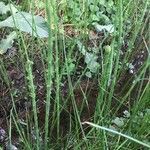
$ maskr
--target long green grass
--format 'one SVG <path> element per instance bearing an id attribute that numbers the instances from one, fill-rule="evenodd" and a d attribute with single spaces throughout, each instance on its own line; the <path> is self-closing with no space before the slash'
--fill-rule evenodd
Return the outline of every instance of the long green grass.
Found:
<path id="1" fill-rule="evenodd" d="M 90 97 L 92 90 L 82 89 L 82 83 L 86 73 L 90 69 L 86 66 L 80 70 L 78 70 L 80 63 L 84 56 L 79 52 L 78 41 L 85 44 L 87 48 L 89 30 L 93 30 L 91 26 L 94 21 L 89 18 L 88 1 L 84 0 L 80 1 L 76 0 L 64 1 L 44 0 L 45 7 L 43 11 L 48 25 L 48 31 L 49 35 L 47 39 L 36 39 L 32 36 L 25 35 L 24 33 L 18 32 L 18 39 L 19 51 L 17 55 L 20 59 L 21 64 L 17 65 L 14 59 L 14 63 L 18 68 L 22 65 L 22 69 L 25 75 L 25 87 L 27 91 L 24 97 L 27 97 L 32 107 L 31 113 L 26 115 L 25 126 L 20 122 L 19 115 L 16 106 L 16 97 L 12 93 L 12 84 L 7 73 L 7 68 L 10 64 L 0 57 L 0 81 L 6 84 L 10 91 L 12 106 L 9 122 L 9 143 L 12 143 L 12 135 L 11 126 L 14 126 L 20 138 L 21 149 L 42 149 L 46 150 L 51 149 L 98 149 L 102 150 L 109 149 L 115 150 L 136 149 L 146 149 L 150 148 L 150 116 L 149 108 L 150 102 L 149 69 L 150 65 L 149 50 L 149 46 L 146 39 L 149 39 L 149 35 L 144 34 L 145 32 L 141 35 L 142 28 L 149 24 L 144 22 L 148 16 L 148 10 L 149 4 L 148 0 L 144 2 L 137 0 L 119 0 L 114 2 L 113 6 L 115 10 L 109 23 L 114 24 L 115 32 L 111 36 L 111 41 L 107 44 L 107 39 L 104 38 L 97 47 L 101 56 L 97 61 L 100 65 L 96 73 L 92 73 L 92 79 L 86 78 L 86 87 L 90 87 L 88 81 L 96 81 L 97 87 L 97 98 Z M 148 56 L 136 75 L 132 75 L 131 82 L 122 87 L 123 94 L 118 96 L 115 92 L 116 86 L 121 76 L 125 71 L 126 64 L 130 62 L 133 55 L 142 50 L 137 48 L 141 43 L 136 43 L 136 39 L 141 36 L 145 43 L 142 48 L 147 51 Z M 45 90 L 44 96 L 42 100 L 37 98 L 37 84 L 35 78 L 34 69 L 36 55 L 40 56 L 40 60 L 42 71 L 44 81 L 43 85 Z M 122 107 L 133 100 L 133 92 L 137 91 L 137 97 L 134 97 L 134 105 L 128 106 L 130 115 L 129 117 L 120 117 L 124 121 L 123 126 L 118 127 L 113 121 L 117 116 Z M 95 103 L 94 112 L 90 118 L 90 122 L 82 119 L 84 108 L 90 109 L 89 98 L 93 99 L 93 103 Z M 35 1 L 31 0 L 26 9 L 34 14 L 36 7 L 41 0 Z M 121 53 L 122 45 L 126 39 L 128 43 L 128 47 L 124 55 L 123 59 L 121 59 Z M 74 28 L 70 28 L 71 32 L 75 33 L 72 37 L 65 34 L 66 29 L 64 25 L 68 24 Z M 93 0 L 93 10 L 98 6 L 98 0 Z M 44 119 L 43 126 L 40 126 L 39 113 Z M 105 51 L 105 45 L 110 45 L 111 49 L 107 54 Z M 40 109 L 38 103 L 40 100 L 43 104 L 42 109 L 43 114 L 40 113 Z M 78 97 L 75 92 L 77 88 L 81 97 L 80 102 L 78 102 Z M 81 11 L 78 17 L 77 15 L 76 4 Z M 63 90 L 67 90 L 67 95 L 63 95 Z M 60 16 L 60 8 L 64 15 Z M 69 67 L 74 63 L 73 70 Z M 94 15 L 94 10 L 92 11 L 90 15 Z M 72 3 L 72 11 L 69 10 Z M 146 27 L 146 33 L 150 30 Z M 67 22 L 65 18 L 69 15 Z M 105 37 L 110 37 L 106 33 Z M 81 45 L 81 50 L 85 47 Z M 115 102 L 115 107 L 111 105 Z M 22 2 L 23 8 L 26 7 Z M 76 36 L 76 30 L 79 32 Z M 130 36 L 127 38 L 127 33 Z M 80 75 L 76 76 L 78 72 Z M 34 135 L 30 133 L 35 132 Z"/>

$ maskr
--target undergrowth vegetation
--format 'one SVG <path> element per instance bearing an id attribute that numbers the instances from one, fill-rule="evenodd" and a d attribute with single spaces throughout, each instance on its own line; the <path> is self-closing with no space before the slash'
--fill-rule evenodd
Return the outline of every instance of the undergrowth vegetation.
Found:
<path id="1" fill-rule="evenodd" d="M 0 149 L 8 149 L 12 150 L 19 149 L 31 150 L 66 149 L 94 149 L 103 150 L 107 149 L 114 150 L 133 150 L 137 149 L 146 150 L 150 148 L 150 81 L 149 20 L 149 1 L 133 0 L 98 0 L 45 0 L 9 1 L 3 0 L 0 3 Z"/>

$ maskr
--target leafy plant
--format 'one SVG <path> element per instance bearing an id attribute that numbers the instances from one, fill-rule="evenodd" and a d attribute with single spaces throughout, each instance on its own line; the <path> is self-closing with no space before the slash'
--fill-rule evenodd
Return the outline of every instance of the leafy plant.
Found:
<path id="1" fill-rule="evenodd" d="M 11 4 L 6 5 L 2 2 L 0 2 L 0 14 L 6 14 L 8 11 L 12 12 L 12 15 L 4 20 L 0 22 L 0 28 L 5 27 L 17 28 L 19 30 L 30 34 L 37 37 L 41 38 L 48 37 L 48 30 L 45 19 L 43 17 L 39 16 L 33 16 L 32 14 L 25 12 L 18 12 L 18 10 Z M 0 54 L 4 54 L 7 50 L 9 48 L 11 48 L 14 39 L 18 37 L 17 36 L 16 32 L 13 32 L 9 34 L 6 39 L 2 39 L 0 43 Z"/>
<path id="2" fill-rule="evenodd" d="M 97 32 L 107 31 L 109 33 L 113 33 L 114 31 L 114 26 L 112 24 L 106 25 L 101 25 L 97 23 L 93 23 L 92 25 L 94 26 Z"/>
<path id="3" fill-rule="evenodd" d="M 115 8 L 113 0 L 106 1 L 108 0 L 96 1 L 90 0 L 86 1 L 84 7 L 80 0 L 72 0 L 67 3 L 66 1 L 60 4 L 62 5 L 60 6 L 63 11 L 64 15 L 64 22 L 77 22 L 81 23 L 86 20 L 90 23 L 89 24 L 93 22 L 97 22 L 104 25 L 106 24 L 110 24 L 112 22 L 114 13 L 115 13 Z"/>
<path id="4" fill-rule="evenodd" d="M 6 14 L 8 12 L 16 13 L 18 11 L 15 6 L 14 8 L 14 5 L 10 4 L 5 5 L 4 2 L 0 2 L 0 14 Z"/>
<path id="5" fill-rule="evenodd" d="M 39 16 L 33 16 L 32 14 L 25 12 L 19 12 L 9 17 L 5 20 L 0 22 L 0 28 L 3 27 L 7 27 L 16 28 L 20 30 L 21 31 L 29 33 L 34 36 L 37 36 L 41 38 L 48 37 L 48 30 L 46 26 L 46 23 L 43 17 Z"/>
<path id="6" fill-rule="evenodd" d="M 96 73 L 97 71 L 99 66 L 100 66 L 98 62 L 97 63 L 98 56 L 96 54 L 88 52 L 85 48 L 83 44 L 79 41 L 77 41 L 77 44 L 80 52 L 84 55 L 85 59 L 85 63 L 87 64 L 87 68 L 91 71 L 89 72 Z"/>
<path id="7" fill-rule="evenodd" d="M 17 35 L 15 31 L 13 32 L 12 32 L 8 35 L 6 39 L 2 39 L 0 42 L 0 54 L 3 54 L 7 52 L 7 49 L 11 48 L 13 44 L 15 38 L 16 40 L 17 36 Z"/>

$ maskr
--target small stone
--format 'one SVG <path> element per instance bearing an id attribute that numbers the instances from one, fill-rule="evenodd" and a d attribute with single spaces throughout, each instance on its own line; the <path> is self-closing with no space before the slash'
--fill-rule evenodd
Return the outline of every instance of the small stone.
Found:
<path id="1" fill-rule="evenodd" d="M 137 55 L 137 58 L 140 58 L 140 55 Z"/>
<path id="2" fill-rule="evenodd" d="M 140 58 L 143 58 L 144 56 L 145 55 L 140 55 Z"/>
<path id="3" fill-rule="evenodd" d="M 6 133 L 4 129 L 0 127 L 0 142 L 3 142 L 6 136 Z"/>
<path id="4" fill-rule="evenodd" d="M 134 72 L 131 68 L 129 71 L 130 74 L 133 74 Z"/>
<path id="5" fill-rule="evenodd" d="M 124 113 L 124 117 L 129 118 L 130 117 L 130 113 L 126 110 L 122 113 Z"/>
<path id="6" fill-rule="evenodd" d="M 142 65 L 144 63 L 140 61 L 139 60 L 138 65 Z"/>
<path id="7" fill-rule="evenodd" d="M 140 52 L 143 54 L 146 52 L 142 51 Z"/>

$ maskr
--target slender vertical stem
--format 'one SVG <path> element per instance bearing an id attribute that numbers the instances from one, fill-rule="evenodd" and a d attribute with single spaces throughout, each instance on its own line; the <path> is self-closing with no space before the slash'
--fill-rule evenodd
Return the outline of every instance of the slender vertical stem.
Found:
<path id="1" fill-rule="evenodd" d="M 46 105 L 45 122 L 45 147 L 44 145 L 45 150 L 49 149 L 48 148 L 47 141 L 48 143 L 48 138 L 49 124 L 49 120 L 50 104 L 51 94 L 52 84 L 52 80 L 53 68 L 52 64 L 53 60 L 53 51 L 52 44 L 53 46 L 52 41 L 52 33 L 51 26 L 52 20 L 51 22 L 52 14 L 52 9 L 49 8 L 51 8 L 51 4 L 52 4 L 51 0 L 46 0 L 46 4 L 45 2 L 46 7 L 46 11 L 48 26 L 49 26 L 48 30 L 49 34 L 48 41 L 48 46 L 47 59 L 48 69 L 47 67 L 46 82 L 46 86 L 47 84 L 46 91 L 47 89 L 46 98 Z"/>

